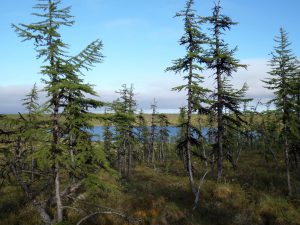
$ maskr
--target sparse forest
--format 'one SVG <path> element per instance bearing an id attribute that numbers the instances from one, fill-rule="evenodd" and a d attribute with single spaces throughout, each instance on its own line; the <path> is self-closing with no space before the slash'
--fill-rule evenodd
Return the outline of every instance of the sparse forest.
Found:
<path id="1" fill-rule="evenodd" d="M 115 93 L 119 96 L 112 102 L 99 101 L 93 85 L 86 82 L 85 78 L 96 64 L 104 65 L 106 56 L 103 52 L 104 43 L 98 39 L 90 43 L 78 54 L 70 55 L 69 43 L 64 42 L 66 30 L 76 26 L 70 8 L 61 0 L 38 0 L 33 8 L 32 23 L 13 24 L 12 28 L 21 41 L 32 45 L 32 50 L 40 61 L 40 78 L 43 83 L 43 90 L 34 83 L 31 91 L 21 101 L 26 112 L 13 115 L 0 114 L 0 225 L 97 225 L 130 224 L 157 225 L 300 225 L 300 64 L 286 30 L 281 26 L 273 42 L 274 47 L 269 57 L 268 73 L 263 81 L 263 86 L 273 92 L 273 98 L 266 103 L 247 97 L 248 83 L 236 88 L 231 81 L 239 76 L 238 71 L 248 68 L 236 57 L 238 49 L 229 45 L 224 37 L 237 24 L 222 7 L 222 1 L 217 1 L 208 16 L 199 15 L 194 0 L 187 0 L 181 11 L 177 12 L 174 19 L 182 23 L 182 33 L 178 43 L 184 50 L 184 55 L 170 62 L 165 71 L 182 78 L 182 84 L 173 88 L 172 92 L 180 92 L 186 95 L 185 105 L 174 114 L 161 113 L 159 100 L 153 92 L 153 101 L 149 102 L 150 114 L 138 108 L 134 84 L 124 84 Z M 207 87 L 204 82 L 211 75 L 215 81 L 215 86 Z M 39 92 L 46 93 L 46 102 L 40 102 Z M 95 131 L 101 126 L 101 134 Z"/>

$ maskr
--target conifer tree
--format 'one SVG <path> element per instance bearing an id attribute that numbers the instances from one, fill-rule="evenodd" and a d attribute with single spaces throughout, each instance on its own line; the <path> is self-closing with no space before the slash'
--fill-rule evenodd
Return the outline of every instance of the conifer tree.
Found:
<path id="1" fill-rule="evenodd" d="M 141 110 L 137 117 L 137 125 L 138 133 L 137 137 L 140 144 L 141 144 L 142 154 L 142 161 L 146 162 L 147 161 L 150 150 L 149 151 L 150 145 L 150 132 L 147 126 L 147 123 L 142 110 Z"/>
<path id="2" fill-rule="evenodd" d="M 210 47 L 207 59 L 206 60 L 208 69 L 212 70 L 214 74 L 217 84 L 216 91 L 214 92 L 216 101 L 212 104 L 211 108 L 217 112 L 217 144 L 216 148 L 217 152 L 217 174 L 218 180 L 222 178 L 222 173 L 224 130 L 224 117 L 228 117 L 224 113 L 225 108 L 226 108 L 232 111 L 239 117 L 240 112 L 237 105 L 234 97 L 230 90 L 226 90 L 226 86 L 228 83 L 228 79 L 235 72 L 240 68 L 246 68 L 246 66 L 239 63 L 238 59 L 234 58 L 234 53 L 236 52 L 237 48 L 230 50 L 228 44 L 223 40 L 221 36 L 223 31 L 230 30 L 231 27 L 237 24 L 229 17 L 221 14 L 221 9 L 220 2 L 217 2 L 213 9 L 213 15 L 209 17 L 204 18 L 204 20 L 209 22 L 212 26 L 211 30 L 212 32 L 212 36 L 210 40 Z"/>
<path id="3" fill-rule="evenodd" d="M 129 123 L 128 130 L 129 143 L 128 154 L 128 160 L 127 164 L 128 166 L 127 175 L 127 179 L 129 179 L 131 178 L 133 163 L 133 158 L 136 142 L 136 137 L 134 131 L 135 116 L 136 106 L 136 101 L 134 98 L 134 88 L 132 83 L 128 91 L 128 100 L 127 98 L 128 104 L 128 114 L 131 119 L 132 123 Z"/>
<path id="4" fill-rule="evenodd" d="M 224 154 L 228 160 L 229 160 L 235 170 L 237 168 L 237 164 L 243 147 L 242 143 L 244 142 L 243 137 L 244 136 L 243 127 L 247 124 L 243 117 L 243 113 L 241 109 L 246 103 L 253 100 L 245 97 L 248 87 L 246 82 L 240 90 L 235 90 L 228 82 L 224 81 L 223 85 L 226 98 L 227 98 L 227 105 L 225 105 L 224 110 L 223 120 L 224 126 Z M 228 107 L 229 104 L 232 107 Z"/>
<path id="5" fill-rule="evenodd" d="M 170 124 L 170 123 L 166 114 L 159 114 L 158 117 L 158 126 L 159 124 L 158 131 L 158 139 L 157 137 L 158 145 L 158 159 L 162 161 L 163 161 L 166 159 L 166 155 L 169 139 L 169 132 L 168 127 Z"/>
<path id="6" fill-rule="evenodd" d="M 33 41 L 37 54 L 37 58 L 43 60 L 41 72 L 43 75 L 43 80 L 46 85 L 45 90 L 49 98 L 49 109 L 51 109 L 51 126 L 47 129 L 51 131 L 51 147 L 43 154 L 48 154 L 48 165 L 51 169 L 53 176 L 53 184 L 54 196 L 56 207 L 56 215 L 52 221 L 51 217 L 45 210 L 40 214 L 46 224 L 51 224 L 63 221 L 62 184 L 61 180 L 64 169 L 70 168 L 68 162 L 70 158 L 72 162 L 74 158 L 70 152 L 74 147 L 79 148 L 86 154 L 91 154 L 92 145 L 87 143 L 90 139 L 85 139 L 88 135 L 84 129 L 90 126 L 88 124 L 89 117 L 88 109 L 91 107 L 98 107 L 102 103 L 89 99 L 84 98 L 85 94 L 95 94 L 90 85 L 86 85 L 79 77 L 83 72 L 83 70 L 88 70 L 96 63 L 101 62 L 103 57 L 101 53 L 102 45 L 101 41 L 97 40 L 88 45 L 82 52 L 73 57 L 67 55 L 68 45 L 62 41 L 60 30 L 63 27 L 71 27 L 74 23 L 73 18 L 70 13 L 70 7 L 62 8 L 60 0 L 39 0 L 34 9 L 38 11 L 32 14 L 40 19 L 40 21 L 26 25 L 27 24 L 12 25 L 19 36 L 25 41 Z M 71 154 L 67 162 L 65 156 Z M 66 118 L 65 122 L 62 121 L 62 115 Z M 68 139 L 68 144 L 64 143 Z M 73 161 L 72 166 L 76 166 Z M 70 121 L 75 118 L 75 121 Z"/>
<path id="7" fill-rule="evenodd" d="M 50 138 L 49 131 L 45 125 L 48 121 L 41 121 L 38 113 L 37 94 L 35 86 L 24 100 L 24 105 L 28 111 L 28 116 L 19 113 L 19 117 L 14 118 L 4 117 L 0 117 L 1 121 L 0 143 L 2 144 L 0 154 L 2 155 L 1 160 L 1 173 L 5 172 L 8 181 L 13 185 L 18 185 L 23 191 L 25 195 L 39 215 L 44 224 L 53 224 L 51 217 L 47 211 L 45 204 L 37 197 L 42 193 L 44 194 L 50 191 L 50 184 L 52 181 L 52 174 L 44 170 L 44 166 L 48 165 L 46 161 L 48 156 L 49 155 L 43 154 L 49 147 L 49 140 Z M 33 118 L 37 119 L 29 122 Z"/>
<path id="8" fill-rule="evenodd" d="M 180 109 L 178 118 L 177 135 L 176 142 L 177 148 L 176 148 L 178 156 L 183 160 L 184 156 L 184 153 L 182 148 L 181 147 L 181 143 L 184 143 L 184 139 L 186 138 L 186 124 L 187 118 L 186 113 L 187 115 L 186 108 L 184 107 L 180 107 Z"/>
<path id="9" fill-rule="evenodd" d="M 280 150 L 281 143 L 280 139 L 281 127 L 280 123 L 278 123 L 278 119 L 276 118 L 274 110 L 270 110 L 270 103 L 267 103 L 266 106 L 267 110 L 263 111 L 262 114 L 262 118 L 261 122 L 257 124 L 256 130 L 260 138 L 258 140 L 258 147 L 257 149 L 264 155 L 265 161 L 269 163 L 270 161 L 270 157 L 275 163 L 275 165 L 278 169 L 278 164 L 279 162 L 277 156 L 278 152 L 282 150 L 281 148 Z M 251 140 L 252 144 L 250 149 L 253 149 L 253 140 Z"/>
<path id="10" fill-rule="evenodd" d="M 111 164 L 112 164 L 115 162 L 116 156 L 113 152 L 115 147 L 113 143 L 114 135 L 112 129 L 112 124 L 109 114 L 108 116 L 106 109 L 105 111 L 105 121 L 103 131 L 103 147 L 106 154 Z"/>
<path id="11" fill-rule="evenodd" d="M 204 45 L 207 44 L 207 38 L 205 34 L 201 32 L 200 27 L 202 21 L 199 22 L 196 12 L 193 8 L 194 0 L 187 0 L 185 9 L 176 14 L 176 17 L 183 17 L 184 25 L 184 34 L 179 41 L 180 45 L 184 46 L 186 50 L 186 55 L 182 58 L 173 61 L 174 65 L 166 69 L 166 71 L 172 71 L 176 73 L 184 73 L 183 77 L 186 82 L 186 84 L 173 88 L 173 90 L 180 91 L 187 91 L 187 117 L 186 124 L 181 126 L 187 130 L 184 132 L 185 136 L 179 146 L 182 148 L 184 165 L 188 176 L 191 188 L 195 195 L 197 191 L 195 186 L 191 155 L 191 144 L 197 144 L 197 140 L 194 139 L 192 135 L 192 129 L 191 118 L 193 111 L 197 110 L 195 106 L 194 98 L 195 94 L 202 95 L 208 92 L 208 90 L 200 86 L 204 78 L 196 72 L 204 70 L 201 64 L 205 62 L 205 54 Z"/>
<path id="12" fill-rule="evenodd" d="M 291 195 L 292 191 L 290 173 L 290 159 L 289 155 L 290 147 L 290 140 L 293 133 L 293 127 L 298 126 L 294 123 L 293 118 L 293 110 L 294 106 L 293 95 L 293 78 L 298 71 L 299 68 L 296 57 L 294 55 L 291 49 L 289 49 L 290 43 L 288 40 L 287 32 L 282 28 L 280 28 L 280 35 L 274 38 L 276 45 L 272 53 L 272 57 L 270 61 L 270 65 L 271 69 L 269 73 L 271 77 L 265 80 L 264 81 L 267 86 L 266 87 L 274 91 L 275 97 L 270 101 L 275 103 L 276 109 L 279 114 L 279 118 L 283 125 L 282 133 L 283 139 L 283 151 L 285 155 L 285 159 L 286 175 L 288 191 L 289 195 Z"/>
<path id="13" fill-rule="evenodd" d="M 152 104 L 151 105 L 152 112 L 151 117 L 151 123 L 150 140 L 150 146 L 148 158 L 148 162 L 150 162 L 154 163 L 155 157 L 155 142 L 157 134 L 156 129 L 157 131 L 157 124 L 156 126 L 157 120 L 157 110 L 156 112 L 157 107 L 157 103 L 155 99 L 154 99 Z"/>
<path id="14" fill-rule="evenodd" d="M 32 154 L 34 154 L 35 150 L 35 146 L 34 146 L 39 136 L 37 132 L 39 126 L 41 114 L 39 111 L 39 107 L 38 98 L 39 100 L 38 94 L 38 90 L 36 85 L 35 83 L 29 94 L 27 94 L 25 98 L 23 100 L 23 107 L 24 105 L 27 111 L 26 122 L 26 133 L 27 139 L 31 153 Z M 34 172 L 36 165 L 36 160 L 32 156 L 31 163 L 31 178 L 33 181 L 34 177 Z"/>
<path id="15" fill-rule="evenodd" d="M 134 98 L 133 85 L 129 88 L 124 84 L 121 89 L 117 92 L 120 96 L 113 104 L 113 109 L 115 113 L 113 117 L 113 122 L 116 128 L 116 133 L 115 138 L 117 147 L 118 161 L 118 168 L 120 172 L 125 178 L 130 179 L 131 173 L 134 148 L 136 140 L 134 133 L 135 114 L 134 114 L 136 106 L 136 102 Z"/>
<path id="16" fill-rule="evenodd" d="M 95 116 L 88 110 L 97 108 L 103 105 L 102 103 L 96 100 L 85 97 L 88 93 L 91 96 L 97 96 L 91 85 L 82 83 L 83 81 L 70 71 L 67 77 L 61 81 L 61 84 L 64 88 L 64 92 L 62 96 L 65 100 L 65 105 L 60 105 L 65 108 L 62 113 L 64 120 L 62 123 L 62 131 L 65 135 L 62 141 L 62 145 L 68 146 L 70 156 L 70 160 L 64 159 L 64 166 L 67 166 L 71 176 L 73 184 L 76 180 L 75 178 L 80 179 L 88 173 L 89 166 L 85 166 L 85 168 L 77 167 L 78 164 L 83 164 L 93 157 L 92 145 L 91 144 L 92 135 L 90 131 L 94 126 L 90 123 Z"/>

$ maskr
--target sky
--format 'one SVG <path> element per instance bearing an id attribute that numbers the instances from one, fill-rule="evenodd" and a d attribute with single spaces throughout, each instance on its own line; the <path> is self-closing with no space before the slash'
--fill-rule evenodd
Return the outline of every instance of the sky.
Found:
<path id="1" fill-rule="evenodd" d="M 174 18 L 175 13 L 183 9 L 186 0 L 62 0 L 62 6 L 71 6 L 75 22 L 74 26 L 61 29 L 63 41 L 70 45 L 69 53 L 73 55 L 77 54 L 88 44 L 94 40 L 99 38 L 103 43 L 104 62 L 96 65 L 93 69 L 85 74 L 85 81 L 94 85 L 100 100 L 111 101 L 117 98 L 115 91 L 119 89 L 122 84 L 134 84 L 138 108 L 142 108 L 147 112 L 150 108 L 151 103 L 156 97 L 159 112 L 177 112 L 178 108 L 185 105 L 185 93 L 179 93 L 171 91 L 172 87 L 183 84 L 181 77 L 165 70 L 176 59 L 184 55 L 184 48 L 178 45 L 178 41 L 183 33 L 183 24 L 181 18 Z M 268 76 L 268 61 L 274 45 L 274 36 L 279 35 L 279 27 L 284 27 L 288 33 L 289 39 L 292 43 L 291 47 L 296 55 L 300 55 L 300 29 L 298 29 L 300 0 L 221 0 L 223 12 L 239 24 L 233 27 L 230 31 L 225 33 L 224 39 L 233 48 L 238 45 L 236 56 L 243 63 L 248 65 L 248 69 L 239 71 L 233 75 L 232 83 L 238 88 L 246 82 L 249 87 L 248 96 L 258 100 L 266 101 L 272 97 L 272 93 L 264 88 L 261 81 Z M 30 23 L 37 20 L 31 14 L 36 0 L 11 0 L 2 2 L 0 10 L 1 17 L 0 24 L 0 69 L 0 113 L 11 113 L 24 112 L 21 100 L 36 82 L 40 88 L 44 87 L 41 81 L 42 76 L 39 72 L 42 62 L 36 59 L 36 55 L 31 42 L 21 42 L 11 27 L 12 23 Z M 214 0 L 196 0 L 195 8 L 200 16 L 210 16 Z M 208 72 L 204 71 L 203 74 L 206 78 L 204 85 L 209 88 L 214 88 L 214 81 Z M 41 92 L 41 101 L 45 99 L 45 94 Z"/>

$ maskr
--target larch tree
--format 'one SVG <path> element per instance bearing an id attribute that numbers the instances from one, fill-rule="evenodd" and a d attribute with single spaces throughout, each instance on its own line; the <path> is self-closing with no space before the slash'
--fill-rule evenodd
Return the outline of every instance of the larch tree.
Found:
<path id="1" fill-rule="evenodd" d="M 115 140 L 116 140 L 118 168 L 122 176 L 130 180 L 133 163 L 133 157 L 134 149 L 136 142 L 136 136 L 134 133 L 134 126 L 136 118 L 134 114 L 136 109 L 136 102 L 134 98 L 133 86 L 132 84 L 129 89 L 125 83 L 120 90 L 116 92 L 121 96 L 112 104 L 112 108 L 114 112 L 112 119 L 114 126 L 115 124 L 116 131 Z"/>
<path id="2" fill-rule="evenodd" d="M 178 118 L 177 121 L 178 122 L 177 129 L 176 146 L 177 154 L 180 158 L 182 161 L 184 157 L 184 152 L 182 148 L 180 147 L 186 137 L 186 124 L 187 118 L 186 113 L 187 115 L 186 108 L 184 107 L 180 107 L 179 112 Z"/>
<path id="3" fill-rule="evenodd" d="M 240 109 L 248 102 L 253 100 L 245 97 L 248 87 L 246 82 L 241 89 L 237 90 L 233 88 L 231 84 L 230 84 L 224 80 L 223 86 L 224 88 L 224 96 L 226 96 L 226 103 L 224 107 L 223 124 L 224 122 L 224 146 L 223 150 L 225 158 L 231 163 L 234 169 L 237 169 L 238 162 L 243 148 L 243 144 L 244 140 L 243 141 L 244 134 L 243 130 L 247 124 L 246 120 L 244 118 L 243 113 Z"/>
<path id="4" fill-rule="evenodd" d="M 139 114 L 137 116 L 137 138 L 141 146 L 142 151 L 141 155 L 142 154 L 141 158 L 143 162 L 145 162 L 147 161 L 150 150 L 150 133 L 149 129 L 147 125 L 147 122 L 144 115 L 142 109 Z"/>
<path id="5" fill-rule="evenodd" d="M 157 102 L 154 98 L 153 102 L 150 107 L 151 107 L 152 111 L 151 118 L 150 138 L 150 147 L 148 157 L 148 162 L 150 162 L 154 163 L 156 155 L 155 154 L 155 143 L 157 135 Z"/>
<path id="6" fill-rule="evenodd" d="M 184 27 L 184 33 L 179 42 L 180 45 L 185 47 L 186 53 L 184 57 L 173 61 L 174 65 L 166 69 L 166 71 L 172 71 L 178 74 L 183 73 L 183 78 L 186 82 L 186 84 L 173 88 L 173 90 L 180 91 L 185 91 L 187 94 L 187 119 L 182 126 L 187 130 L 183 133 L 185 136 L 179 145 L 183 154 L 184 167 L 187 173 L 192 191 L 195 195 L 197 193 L 197 189 L 195 185 L 191 154 L 191 149 L 193 144 L 197 144 L 197 139 L 196 141 L 192 134 L 192 126 L 191 119 L 193 111 L 196 111 L 194 99 L 195 94 L 198 94 L 208 92 L 208 90 L 199 86 L 203 82 L 203 78 L 198 72 L 203 70 L 201 64 L 205 62 L 205 52 L 204 47 L 208 42 L 206 35 L 201 31 L 200 26 L 202 21 L 199 22 L 199 17 L 193 8 L 194 0 L 187 0 L 185 9 L 176 14 L 176 17 L 183 17 Z"/>
<path id="7" fill-rule="evenodd" d="M 32 14 L 41 20 L 30 24 L 11 25 L 18 35 L 25 41 L 33 41 L 38 59 L 42 59 L 43 63 L 41 68 L 42 80 L 45 84 L 45 90 L 49 99 L 48 105 L 51 115 L 51 124 L 48 129 L 51 133 L 50 141 L 51 145 L 48 149 L 42 152 L 48 155 L 48 165 L 53 176 L 53 184 L 54 196 L 50 199 L 55 199 L 55 206 L 56 214 L 53 218 L 41 204 L 39 208 L 37 208 L 40 213 L 41 217 L 46 224 L 53 224 L 62 221 L 64 216 L 63 209 L 63 197 L 62 188 L 71 189 L 62 185 L 64 170 L 72 168 L 72 176 L 75 175 L 75 167 L 79 167 L 78 163 L 85 164 L 91 156 L 93 148 L 90 142 L 90 135 L 86 129 L 90 127 L 88 122 L 91 115 L 88 111 L 91 108 L 96 108 L 101 105 L 101 102 L 84 97 L 88 94 L 96 95 L 90 85 L 84 83 L 80 77 L 84 70 L 89 70 L 96 63 L 101 62 L 103 57 L 101 53 L 102 47 L 102 42 L 97 40 L 88 45 L 82 52 L 75 56 L 70 56 L 67 54 L 68 46 L 62 39 L 60 31 L 62 27 L 71 27 L 74 23 L 73 18 L 70 12 L 71 7 L 61 7 L 61 0 L 39 0 L 34 9 L 38 11 Z M 26 194 L 30 192 L 27 188 L 21 185 Z M 78 155 L 76 163 L 76 154 L 83 153 L 84 157 Z M 33 202 L 37 200 L 32 197 Z"/>
<path id="8" fill-rule="evenodd" d="M 168 128 L 170 124 L 170 123 L 166 114 L 160 113 L 162 114 L 158 114 L 158 126 L 159 124 L 158 131 L 157 139 L 158 145 L 158 151 L 157 158 L 161 161 L 167 160 L 166 159 L 166 155 L 168 146 L 169 138 L 169 132 Z"/>
<path id="9" fill-rule="evenodd" d="M 231 18 L 222 14 L 221 13 L 221 9 L 220 2 L 217 2 L 213 9 L 213 15 L 209 17 L 205 17 L 204 20 L 208 21 L 213 27 L 209 29 L 212 31 L 212 36 L 210 39 L 210 45 L 207 59 L 207 68 L 213 71 L 217 86 L 214 92 L 215 98 L 215 103 L 212 104 L 211 108 L 217 112 L 217 142 L 216 146 L 217 156 L 217 174 L 218 180 L 222 178 L 222 173 L 224 130 L 224 119 L 228 116 L 224 115 L 224 111 L 226 108 L 238 115 L 240 114 L 235 99 L 231 94 L 232 93 L 230 90 L 226 90 L 225 82 L 229 83 L 228 82 L 229 77 L 240 68 L 246 68 L 246 65 L 240 64 L 238 59 L 234 58 L 234 53 L 236 52 L 237 48 L 231 50 L 228 45 L 222 38 L 223 31 L 230 30 L 232 26 L 238 24 L 235 22 L 233 22 Z"/>
<path id="10" fill-rule="evenodd" d="M 27 112 L 26 127 L 27 139 L 31 153 L 33 155 L 35 151 L 35 144 L 39 136 L 37 132 L 41 118 L 40 105 L 39 107 L 38 99 L 39 99 L 37 86 L 35 83 L 34 85 L 30 92 L 26 96 L 23 100 L 23 106 L 26 108 Z M 33 156 L 32 155 L 31 163 L 31 179 L 34 180 L 35 173 L 36 161 Z"/>
<path id="11" fill-rule="evenodd" d="M 295 71 L 292 76 L 292 88 L 293 110 L 292 125 L 293 123 L 292 130 L 291 151 L 291 163 L 293 163 L 297 169 L 298 167 L 299 169 L 300 146 L 300 64 L 298 58 L 297 61 L 294 61 L 295 67 L 296 65 Z"/>
<path id="12" fill-rule="evenodd" d="M 114 133 L 112 125 L 113 125 L 110 117 L 112 116 L 107 113 L 107 109 L 105 109 L 105 114 L 104 112 L 105 118 L 103 128 L 103 133 L 102 137 L 103 141 L 103 147 L 108 159 L 112 166 L 114 163 L 116 158 L 115 151 L 115 147 L 113 142 L 114 138 Z"/>
<path id="13" fill-rule="evenodd" d="M 92 159 L 94 154 L 91 140 L 93 136 L 90 131 L 93 127 L 91 120 L 97 117 L 88 110 L 95 109 L 102 106 L 102 102 L 86 97 L 89 93 L 90 96 L 97 96 L 91 85 L 82 83 L 84 82 L 75 74 L 73 74 L 70 70 L 67 77 L 60 82 L 64 89 L 62 96 L 65 102 L 60 105 L 63 109 L 61 116 L 65 119 L 61 124 L 61 128 L 64 135 L 62 142 L 63 146 L 67 146 L 70 156 L 68 161 L 67 157 L 64 161 L 64 166 L 67 166 L 70 173 L 70 178 L 73 183 L 83 178 L 89 171 L 89 166 L 82 167 L 77 165 L 81 165 Z M 91 165 L 95 165 L 92 162 Z"/>
<path id="14" fill-rule="evenodd" d="M 269 73 L 271 77 L 264 80 L 265 85 L 266 83 L 266 88 L 273 90 L 275 97 L 271 100 L 275 105 L 281 122 L 283 126 L 282 130 L 283 142 L 283 150 L 285 157 L 285 161 L 287 185 L 289 195 L 292 195 L 292 190 L 290 172 L 290 158 L 289 154 L 290 148 L 290 144 L 291 137 L 293 133 L 293 127 L 299 126 L 293 122 L 293 109 L 295 108 L 293 95 L 294 93 L 293 87 L 294 87 L 293 79 L 299 68 L 297 60 L 291 49 L 289 48 L 291 44 L 288 40 L 287 32 L 282 28 L 280 28 L 280 35 L 275 37 L 274 42 L 275 40 L 276 45 L 273 52 L 271 53 L 272 57 L 270 61 L 270 65 L 271 69 Z"/>

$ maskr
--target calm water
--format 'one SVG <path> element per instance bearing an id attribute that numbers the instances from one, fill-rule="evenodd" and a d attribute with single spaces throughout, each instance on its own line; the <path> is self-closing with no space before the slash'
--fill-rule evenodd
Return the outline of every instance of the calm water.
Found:
<path id="1" fill-rule="evenodd" d="M 104 126 L 96 126 L 92 129 L 92 133 L 97 136 L 95 136 L 94 140 L 103 140 Z M 175 126 L 170 126 L 168 127 L 169 135 L 170 139 L 174 139 L 174 137 L 176 137 L 178 133 L 180 128 L 179 128 Z M 203 128 L 202 131 L 202 135 L 205 137 L 207 137 L 208 129 L 209 128 Z M 115 127 L 111 125 L 110 129 L 114 134 Z M 156 127 L 156 130 L 159 130 L 159 127 Z M 148 126 L 149 132 L 151 127 L 149 126 L 149 128 Z M 135 129 L 136 131 L 136 128 Z"/>

